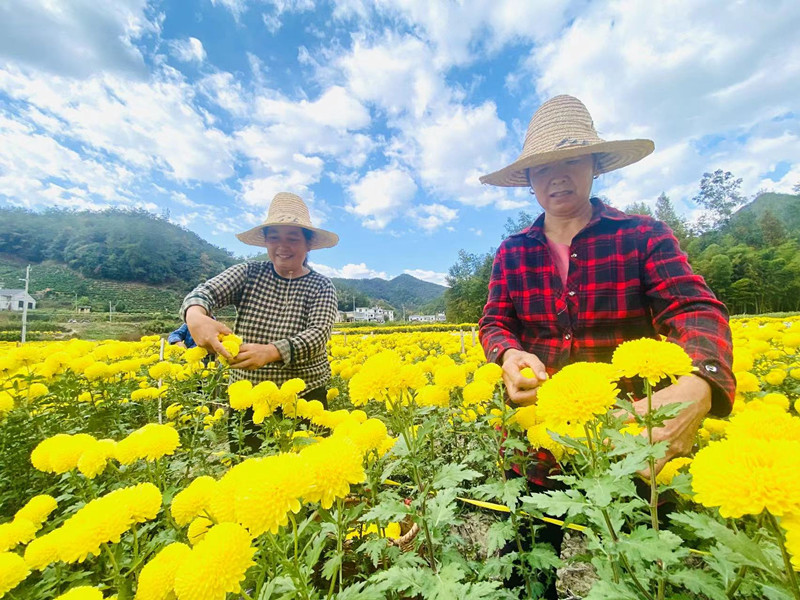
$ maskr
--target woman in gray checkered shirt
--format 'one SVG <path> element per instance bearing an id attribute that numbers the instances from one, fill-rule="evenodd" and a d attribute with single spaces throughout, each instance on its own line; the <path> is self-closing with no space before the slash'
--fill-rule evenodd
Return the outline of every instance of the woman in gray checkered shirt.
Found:
<path id="1" fill-rule="evenodd" d="M 244 243 L 266 247 L 270 262 L 257 261 L 236 265 L 198 286 L 186 296 L 180 312 L 197 344 L 210 352 L 226 356 L 231 364 L 231 382 L 246 379 L 255 383 L 269 379 L 279 385 L 290 379 L 301 378 L 307 385 L 302 397 L 325 401 L 326 386 L 331 376 L 326 347 L 338 309 L 335 288 L 329 279 L 309 268 L 306 260 L 309 249 L 333 247 L 339 241 L 336 234 L 312 226 L 307 206 L 297 195 L 279 192 L 272 200 L 265 223 L 236 236 Z M 225 325 L 211 318 L 215 309 L 232 304 L 238 310 L 234 331 L 244 340 L 236 358 L 231 358 L 218 339 L 220 334 L 232 333 Z"/>

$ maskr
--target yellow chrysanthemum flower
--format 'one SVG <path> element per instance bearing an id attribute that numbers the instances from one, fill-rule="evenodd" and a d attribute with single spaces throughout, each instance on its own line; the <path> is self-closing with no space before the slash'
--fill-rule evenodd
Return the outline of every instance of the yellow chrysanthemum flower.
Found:
<path id="1" fill-rule="evenodd" d="M 174 496 L 171 506 L 171 513 L 177 524 L 182 526 L 188 524 L 197 516 L 209 508 L 217 483 L 211 476 L 200 476 L 195 479 L 183 490 Z"/>
<path id="2" fill-rule="evenodd" d="M 473 375 L 473 381 L 485 381 L 493 385 L 497 385 L 502 379 L 502 368 L 495 363 L 488 363 L 478 368 Z"/>
<path id="3" fill-rule="evenodd" d="M 211 520 L 205 517 L 195 517 L 189 525 L 187 532 L 187 536 L 189 543 L 193 546 L 200 542 L 213 524 Z"/>
<path id="4" fill-rule="evenodd" d="M 693 370 L 692 360 L 681 347 L 675 343 L 646 338 L 621 343 L 614 352 L 612 359 L 612 365 L 625 377 L 640 377 L 654 386 L 663 379 L 670 378 L 673 382 L 678 377 L 690 374 Z"/>
<path id="5" fill-rule="evenodd" d="M 698 452 L 690 467 L 695 501 L 707 507 L 719 507 L 720 515 L 726 518 L 737 518 L 747 515 L 758 515 L 765 509 L 777 516 L 800 511 L 800 479 L 796 476 L 800 468 L 800 441 L 746 439 L 736 438 L 711 443 Z"/>
<path id="6" fill-rule="evenodd" d="M 0 552 L 0 597 L 2 597 L 26 578 L 30 572 L 29 567 L 21 556 L 11 552 Z"/>
<path id="7" fill-rule="evenodd" d="M 54 600 L 103 600 L 103 594 L 99 589 L 88 586 L 80 586 L 71 589 L 65 593 L 58 596 Z"/>
<path id="8" fill-rule="evenodd" d="M 494 385 L 485 381 L 477 380 L 465 385 L 462 391 L 463 397 L 463 402 L 465 406 L 470 406 L 476 404 L 482 404 L 487 402 L 492 399 L 494 392 Z"/>
<path id="9" fill-rule="evenodd" d="M 115 450 L 115 457 L 122 464 L 129 464 L 138 459 L 143 459 L 149 461 L 154 461 L 164 456 L 173 454 L 180 445 L 180 436 L 174 428 L 164 424 L 150 423 L 133 432 L 117 444 Z"/>
<path id="10" fill-rule="evenodd" d="M 731 418 L 726 429 L 726 435 L 728 439 L 737 439 L 743 442 L 753 439 L 758 439 L 766 441 L 776 441 L 780 440 L 800 442 L 800 418 L 792 415 L 784 410 L 780 406 L 754 401 L 748 404 L 748 409 L 737 414 Z"/>
<path id="11" fill-rule="evenodd" d="M 143 567 L 139 576 L 137 588 L 134 600 L 168 600 L 174 597 L 175 574 L 191 552 L 191 548 L 183 543 L 175 542 L 168 545 L 161 550 Z"/>
<path id="12" fill-rule="evenodd" d="M 775 386 L 779 386 L 783 383 L 787 376 L 787 372 L 783 369 L 773 369 L 764 376 L 764 380 L 771 385 Z"/>
<path id="13" fill-rule="evenodd" d="M 785 544 L 787 550 L 791 556 L 791 563 L 795 571 L 800 571 L 800 513 L 794 513 L 796 514 L 786 515 L 781 519 L 780 525 L 786 531 Z"/>
<path id="14" fill-rule="evenodd" d="M 174 590 L 178 600 L 219 600 L 225 598 L 226 594 L 239 592 L 241 582 L 245 577 L 247 569 L 253 564 L 252 558 L 256 550 L 251 544 L 250 536 L 246 530 L 236 523 L 221 523 L 211 528 L 206 534 L 204 539 L 197 544 L 186 557 L 175 574 Z"/>
<path id="15" fill-rule="evenodd" d="M 615 384 L 609 380 L 607 368 L 599 367 L 594 363 L 579 362 L 566 366 L 540 386 L 538 393 L 537 410 L 538 418 L 555 432 L 562 433 L 565 426 L 582 425 L 607 412 L 616 401 L 619 391 Z"/>
<path id="16" fill-rule="evenodd" d="M 15 405 L 14 397 L 6 391 L 0 391 L 0 415 L 12 411 Z"/>
<path id="17" fill-rule="evenodd" d="M 464 365 L 453 365 L 438 369 L 437 369 L 434 375 L 434 381 L 436 385 L 449 389 L 465 386 L 467 373 L 463 366 Z"/>
<path id="18" fill-rule="evenodd" d="M 357 447 L 350 440 L 342 438 L 329 438 L 319 443 L 307 447 L 301 451 L 300 455 L 304 460 L 308 470 L 311 475 L 312 486 L 305 496 L 306 500 L 312 502 L 320 502 L 323 508 L 327 509 L 331 507 L 335 498 L 343 498 L 349 493 L 351 484 L 361 483 L 367 478 L 363 468 L 363 458 Z"/>
<path id="19" fill-rule="evenodd" d="M 742 372 L 735 372 L 734 374 L 736 381 L 736 393 L 738 394 L 750 392 L 756 392 L 760 390 L 760 383 L 757 377 L 753 373 L 746 371 Z"/>
<path id="20" fill-rule="evenodd" d="M 202 359 L 206 357 L 208 353 L 205 349 L 199 346 L 194 347 L 186 350 L 183 354 L 183 358 L 185 362 L 189 363 L 202 361 Z"/>
<path id="21" fill-rule="evenodd" d="M 657 483 L 664 485 L 669 485 L 677 474 L 688 465 L 692 464 L 692 459 L 688 457 L 678 457 L 667 462 L 658 474 L 656 478 Z"/>
<path id="22" fill-rule="evenodd" d="M 445 408 L 449 406 L 450 402 L 450 396 L 448 388 L 438 385 L 427 385 L 417 390 L 415 398 L 416 403 L 420 406 L 435 406 Z"/>
<path id="23" fill-rule="evenodd" d="M 553 439 L 548 432 L 548 427 L 544 424 L 537 424 L 527 429 L 526 435 L 531 447 L 535 449 L 542 448 L 550 451 L 557 460 L 561 460 L 565 452 L 565 447 Z"/>
<path id="24" fill-rule="evenodd" d="M 43 494 L 32 497 L 15 515 L 15 518 L 24 519 L 32 522 L 38 529 L 46 521 L 49 516 L 57 507 L 57 501 L 52 496 Z"/>
<path id="25" fill-rule="evenodd" d="M 5 552 L 12 549 L 21 544 L 26 544 L 32 540 L 35 536 L 37 529 L 36 525 L 27 519 L 16 518 L 12 521 L 7 523 L 0 524 L 0 552 Z"/>
<path id="26" fill-rule="evenodd" d="M 89 446 L 81 455 L 77 464 L 78 470 L 86 477 L 91 479 L 103 472 L 109 459 L 115 456 L 116 442 L 109 439 L 95 441 L 97 442 Z"/>
<path id="27" fill-rule="evenodd" d="M 332 388 L 327 390 L 326 395 L 326 400 L 329 402 L 333 400 L 338 397 L 339 397 L 340 393 L 338 389 L 336 388 Z"/>
<path id="28" fill-rule="evenodd" d="M 58 434 L 42 441 L 34 449 L 31 454 L 31 461 L 34 467 L 41 471 L 59 474 L 67 472 L 75 468 L 81 456 L 85 450 L 98 442 L 91 435 L 85 434 L 70 435 L 66 434 Z"/>
<path id="29" fill-rule="evenodd" d="M 540 422 L 537 416 L 537 409 L 535 403 L 527 406 L 517 408 L 508 421 L 511 423 L 517 424 L 522 430 L 527 430 L 536 425 Z"/>

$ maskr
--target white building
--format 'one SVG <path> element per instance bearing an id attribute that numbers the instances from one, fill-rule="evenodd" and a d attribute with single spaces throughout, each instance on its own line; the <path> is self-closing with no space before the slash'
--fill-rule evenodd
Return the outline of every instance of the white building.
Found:
<path id="1" fill-rule="evenodd" d="M 0 289 L 0 310 L 22 311 L 27 302 L 27 309 L 36 309 L 36 301 L 31 295 L 26 293 L 24 289 Z"/>
<path id="2" fill-rule="evenodd" d="M 408 319 L 409 322 L 425 323 L 446 322 L 446 317 L 445 313 L 438 313 L 434 315 L 410 315 Z"/>
<path id="3" fill-rule="evenodd" d="M 394 320 L 394 311 L 376 306 L 372 307 L 356 307 L 355 311 L 346 313 L 347 316 L 356 322 L 373 322 L 382 323 Z"/>

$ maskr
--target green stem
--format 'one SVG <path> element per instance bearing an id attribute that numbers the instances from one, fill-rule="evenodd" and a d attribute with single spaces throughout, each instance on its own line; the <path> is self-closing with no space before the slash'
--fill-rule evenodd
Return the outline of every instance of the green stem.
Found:
<path id="1" fill-rule="evenodd" d="M 106 552 L 113 568 L 115 577 L 115 581 L 118 586 L 122 579 L 121 572 L 119 566 L 113 553 L 107 543 L 100 544 Z"/>
<path id="2" fill-rule="evenodd" d="M 619 556 L 622 565 L 630 576 L 632 581 L 642 596 L 648 600 L 654 600 L 652 595 L 641 583 L 633 570 L 624 553 L 620 553 Z M 601 509 L 601 513 L 602 513 L 613 542 L 617 544 L 619 540 L 606 509 Z"/>
<path id="3" fill-rule="evenodd" d="M 294 566 L 299 572 L 298 555 L 298 543 L 299 545 L 298 536 L 298 530 L 296 520 L 294 515 L 290 510 L 289 515 L 292 524 L 294 545 Z"/>
<path id="4" fill-rule="evenodd" d="M 800 589 L 794 569 L 791 563 L 791 558 L 786 548 L 784 541 L 784 537 L 780 527 L 775 518 L 769 511 L 766 511 L 767 519 L 775 533 L 781 551 L 786 572 L 786 578 L 795 599 L 800 600 Z"/>
<path id="5" fill-rule="evenodd" d="M 734 580 L 726 591 L 726 596 L 730 599 L 732 599 L 745 577 L 749 570 L 749 565 L 742 565 L 739 569 Z M 752 539 L 754 543 L 758 543 L 761 540 L 763 523 L 765 516 L 763 512 L 759 516 L 756 524 L 757 530 Z"/>

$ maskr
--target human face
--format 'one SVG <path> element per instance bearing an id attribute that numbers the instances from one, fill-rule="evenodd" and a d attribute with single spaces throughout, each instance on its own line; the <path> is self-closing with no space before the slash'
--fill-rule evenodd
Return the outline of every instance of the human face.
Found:
<path id="1" fill-rule="evenodd" d="M 303 264 L 309 250 L 309 245 L 300 226 L 269 226 L 265 238 L 268 255 L 279 275 L 285 277 L 301 275 L 303 271 Z"/>
<path id="2" fill-rule="evenodd" d="M 529 174 L 531 186 L 539 203 L 547 214 L 562 217 L 572 217 L 580 214 L 590 206 L 589 201 L 594 170 L 594 159 L 592 155 L 588 155 L 550 163 L 532 168 Z"/>

